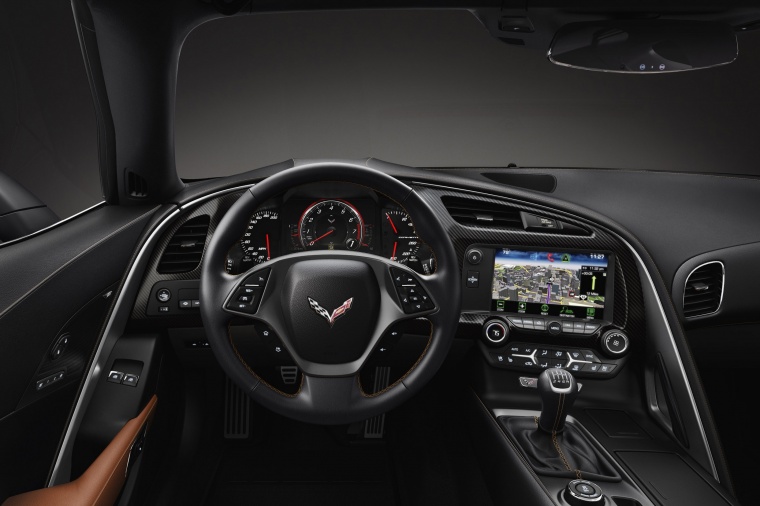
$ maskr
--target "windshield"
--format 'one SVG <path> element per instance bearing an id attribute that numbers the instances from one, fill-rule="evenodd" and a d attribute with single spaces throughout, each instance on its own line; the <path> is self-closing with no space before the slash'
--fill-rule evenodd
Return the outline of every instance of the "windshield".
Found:
<path id="1" fill-rule="evenodd" d="M 254 15 L 214 21 L 197 28 L 187 39 L 180 57 L 176 111 L 176 148 L 178 173 L 183 179 L 229 175 L 291 158 L 349 158 L 374 157 L 406 165 L 426 167 L 505 167 L 511 163 L 525 167 L 579 167 L 757 174 L 756 152 L 759 99 L 758 88 L 760 33 L 743 33 L 739 38 L 739 58 L 732 64 L 706 70 L 660 75 L 626 75 L 568 69 L 550 64 L 543 52 L 505 44 L 492 37 L 472 15 L 463 11 L 356 11 Z"/>

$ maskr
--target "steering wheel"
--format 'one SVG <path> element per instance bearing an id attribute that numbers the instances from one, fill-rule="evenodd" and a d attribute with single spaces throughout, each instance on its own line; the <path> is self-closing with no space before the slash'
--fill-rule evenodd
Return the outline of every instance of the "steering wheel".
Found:
<path id="1" fill-rule="evenodd" d="M 219 223 L 204 254 L 200 284 L 201 314 L 209 345 L 225 373 L 257 402 L 282 415 L 309 423 L 338 424 L 362 420 L 390 410 L 412 396 L 435 374 L 448 353 L 459 320 L 461 283 L 457 258 L 447 233 L 428 204 L 407 185 L 388 175 L 364 166 L 345 163 L 316 163 L 289 169 L 266 179 L 244 192 Z M 229 275 L 224 268 L 226 256 L 259 205 L 295 186 L 324 181 L 337 181 L 363 185 L 383 194 L 405 209 L 413 219 L 419 236 L 434 252 L 437 268 L 433 275 L 420 275 L 403 265 L 375 255 L 351 251 L 314 251 L 294 253 L 266 261 L 239 275 Z M 365 393 L 358 378 L 360 369 L 384 334 L 397 322 L 422 317 L 432 324 L 429 339 L 419 361 L 400 379 L 379 393 Z M 230 321 L 240 316 L 265 323 L 277 334 L 302 372 L 302 382 L 296 394 L 285 394 L 264 381 L 241 358 L 229 333 Z"/>

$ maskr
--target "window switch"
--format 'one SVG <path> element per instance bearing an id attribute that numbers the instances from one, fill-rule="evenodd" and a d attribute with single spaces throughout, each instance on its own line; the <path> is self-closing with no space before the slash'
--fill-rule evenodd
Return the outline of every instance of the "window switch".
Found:
<path id="1" fill-rule="evenodd" d="M 137 375 L 131 374 L 126 374 L 121 382 L 122 384 L 134 387 L 136 387 L 138 382 L 139 377 Z"/>
<path id="2" fill-rule="evenodd" d="M 108 376 L 107 380 L 108 382 L 117 383 L 121 383 L 125 375 L 121 372 L 117 371 L 111 371 Z"/>

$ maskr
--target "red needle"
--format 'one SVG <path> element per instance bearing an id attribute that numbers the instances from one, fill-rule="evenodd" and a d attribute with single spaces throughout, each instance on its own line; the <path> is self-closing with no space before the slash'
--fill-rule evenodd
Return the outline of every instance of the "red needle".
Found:
<path id="1" fill-rule="evenodd" d="M 389 214 L 390 213 L 386 213 L 386 216 L 395 234 L 398 234 L 397 228 L 395 226 Z"/>
<path id="2" fill-rule="evenodd" d="M 392 253 L 392 256 L 390 257 L 395 258 L 396 256 L 397 244 L 399 243 L 395 242 L 394 243 L 393 249 Z"/>
<path id="3" fill-rule="evenodd" d="M 268 260 L 272 259 L 271 258 L 270 243 L 269 236 L 267 233 L 265 236 L 266 241 L 267 259 Z"/>
<path id="4" fill-rule="evenodd" d="M 331 234 L 336 230 L 332 229 L 330 230 L 324 234 L 313 240 L 308 244 L 313 245 L 318 241 L 327 236 Z"/>

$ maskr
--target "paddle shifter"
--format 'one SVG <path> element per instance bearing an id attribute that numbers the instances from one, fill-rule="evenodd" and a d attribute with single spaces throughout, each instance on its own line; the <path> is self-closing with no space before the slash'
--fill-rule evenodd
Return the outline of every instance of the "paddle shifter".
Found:
<path id="1" fill-rule="evenodd" d="M 542 408 L 539 420 L 539 427 L 547 433 L 559 433 L 563 430 L 567 414 L 570 410 L 578 394 L 578 385 L 573 376 L 566 370 L 555 368 L 543 370 L 539 377 L 537 386 L 542 404 Z"/>

